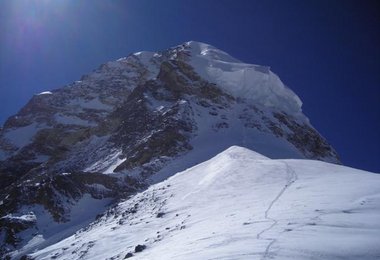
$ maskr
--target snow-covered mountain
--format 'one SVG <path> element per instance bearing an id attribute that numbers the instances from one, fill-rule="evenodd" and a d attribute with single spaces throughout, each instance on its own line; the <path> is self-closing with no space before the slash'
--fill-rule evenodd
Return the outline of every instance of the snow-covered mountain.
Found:
<path id="1" fill-rule="evenodd" d="M 274 160 L 257 153 L 241 147 L 233 146 L 209 160 L 176 175 L 119 204 L 108 211 L 96 221 L 67 239 L 32 254 L 35 259 L 123 259 L 128 256 L 134 259 L 314 259 L 380 259 L 380 222 L 380 175 L 328 163 L 308 160 L 280 159 Z"/>
<path id="2" fill-rule="evenodd" d="M 69 235 L 90 222 L 116 200 L 124 199 L 166 178 L 206 160 L 234 145 L 246 147 L 273 159 L 313 159 L 339 164 L 337 153 L 313 127 L 302 111 L 300 98 L 283 84 L 279 78 L 268 67 L 243 63 L 215 47 L 199 42 L 188 42 L 161 52 L 141 52 L 104 64 L 79 80 L 67 86 L 35 95 L 18 113 L 7 120 L 0 132 L 0 253 L 31 248 L 42 248 Z M 92 209 L 90 211 L 80 212 L 84 207 Z"/>

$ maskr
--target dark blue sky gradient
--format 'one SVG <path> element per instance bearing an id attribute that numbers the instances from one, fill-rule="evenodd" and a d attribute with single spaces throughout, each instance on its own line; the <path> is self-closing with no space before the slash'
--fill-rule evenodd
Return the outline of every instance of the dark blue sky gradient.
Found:
<path id="1" fill-rule="evenodd" d="M 314 125 L 338 151 L 344 164 L 358 168 L 380 172 L 380 9 L 379 1 L 293 0 L 276 1 L 200 0 L 134 0 L 126 1 L 28 0 L 1 0 L 0 8 L 0 125 L 9 116 L 17 112 L 35 93 L 60 87 L 75 80 L 107 61 L 119 58 L 140 50 L 162 50 L 189 40 L 195 40 L 209 43 L 248 63 L 267 65 L 304 101 L 303 110 Z"/>

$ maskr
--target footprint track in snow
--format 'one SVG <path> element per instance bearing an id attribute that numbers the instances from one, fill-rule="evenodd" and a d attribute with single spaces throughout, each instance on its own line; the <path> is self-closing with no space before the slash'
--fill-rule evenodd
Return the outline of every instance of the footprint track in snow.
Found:
<path id="1" fill-rule="evenodd" d="M 265 259 L 268 257 L 270 250 L 271 246 L 278 240 L 275 238 L 263 238 L 262 235 L 270 230 L 275 226 L 278 224 L 278 220 L 274 219 L 269 216 L 271 210 L 275 204 L 281 197 L 285 192 L 298 178 L 298 177 L 295 171 L 285 162 L 282 162 L 285 164 L 287 176 L 287 182 L 277 195 L 271 202 L 265 211 L 265 216 L 264 214 L 265 219 L 272 222 L 272 224 L 268 227 L 259 232 L 256 237 L 259 240 L 269 240 L 270 242 L 267 246 L 261 259 Z"/>

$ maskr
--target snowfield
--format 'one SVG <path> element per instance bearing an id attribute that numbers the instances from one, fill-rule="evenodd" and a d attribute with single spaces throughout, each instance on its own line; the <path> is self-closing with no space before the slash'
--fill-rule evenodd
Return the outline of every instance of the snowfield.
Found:
<path id="1" fill-rule="evenodd" d="M 380 175 L 320 161 L 290 159 L 286 160 L 274 160 L 244 148 L 233 146 L 211 159 L 155 185 L 112 208 L 96 221 L 73 235 L 57 243 L 33 253 L 32 257 L 39 259 L 123 259 L 127 256 L 133 259 L 339 259 L 380 259 Z"/>

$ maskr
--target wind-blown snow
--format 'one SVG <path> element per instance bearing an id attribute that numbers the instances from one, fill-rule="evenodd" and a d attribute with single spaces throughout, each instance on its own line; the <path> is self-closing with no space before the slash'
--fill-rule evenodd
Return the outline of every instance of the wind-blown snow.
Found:
<path id="1" fill-rule="evenodd" d="M 302 103 L 299 97 L 295 93 L 285 86 L 277 75 L 270 71 L 269 67 L 244 63 L 232 57 L 228 54 L 210 45 L 198 42 L 191 41 L 186 44 L 191 49 L 191 59 L 190 63 L 201 77 L 219 86 L 229 93 L 236 97 L 249 99 L 258 104 L 268 107 L 274 107 L 293 115 L 301 113 L 301 109 Z"/>
<path id="2" fill-rule="evenodd" d="M 380 175 L 319 161 L 303 160 L 273 160 L 247 149 L 234 146 L 211 159 L 176 175 L 121 203 L 87 228 L 58 243 L 32 254 L 37 259 L 123 259 L 129 253 L 134 253 L 133 259 L 305 259 L 377 259 L 380 255 L 380 221 Z M 147 246 L 144 251 L 135 254 L 134 249 L 139 244 Z"/>

